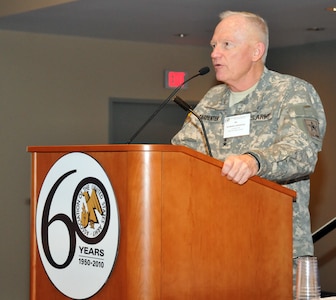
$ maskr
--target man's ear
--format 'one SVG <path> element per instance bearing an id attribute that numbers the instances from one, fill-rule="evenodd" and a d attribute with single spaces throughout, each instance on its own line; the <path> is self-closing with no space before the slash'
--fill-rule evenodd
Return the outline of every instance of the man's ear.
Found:
<path id="1" fill-rule="evenodd" d="M 253 61 L 257 61 L 261 59 L 262 59 L 262 58 L 264 54 L 266 49 L 265 45 L 261 42 L 257 42 L 259 43 L 256 43 L 253 51 Z"/>

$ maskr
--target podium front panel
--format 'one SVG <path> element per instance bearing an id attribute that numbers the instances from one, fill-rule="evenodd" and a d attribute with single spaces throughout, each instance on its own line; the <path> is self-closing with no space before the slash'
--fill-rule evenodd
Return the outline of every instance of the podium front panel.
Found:
<path id="1" fill-rule="evenodd" d="M 100 145 L 95 146 L 72 146 L 32 147 L 28 149 L 32 154 L 31 255 L 30 300 L 49 300 L 69 299 L 52 284 L 47 275 L 42 264 L 37 247 L 35 230 L 37 201 L 42 184 L 48 172 L 58 159 L 67 153 L 78 151 L 86 153 L 96 160 L 104 169 L 113 187 L 118 207 L 120 223 L 120 238 L 117 258 L 110 276 L 104 286 L 91 298 L 96 300 L 109 299 L 193 299 L 292 299 L 292 203 L 295 193 L 275 184 L 259 178 L 253 178 L 241 186 L 233 183 L 220 175 L 221 162 L 180 146 L 154 145 Z"/>

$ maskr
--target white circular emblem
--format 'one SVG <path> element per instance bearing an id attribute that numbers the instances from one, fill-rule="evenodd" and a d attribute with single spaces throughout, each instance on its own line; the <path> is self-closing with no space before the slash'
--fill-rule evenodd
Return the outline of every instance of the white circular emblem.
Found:
<path id="1" fill-rule="evenodd" d="M 36 230 L 38 250 L 45 270 L 54 286 L 65 295 L 74 299 L 86 299 L 97 293 L 107 281 L 116 259 L 119 240 L 119 219 L 117 205 L 112 186 L 104 170 L 96 160 L 87 154 L 75 152 L 62 156 L 50 169 L 43 183 L 38 200 L 36 214 Z"/>

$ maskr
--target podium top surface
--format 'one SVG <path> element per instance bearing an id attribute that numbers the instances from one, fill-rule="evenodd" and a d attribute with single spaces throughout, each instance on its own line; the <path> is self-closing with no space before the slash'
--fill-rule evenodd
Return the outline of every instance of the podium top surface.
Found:
<path id="1" fill-rule="evenodd" d="M 223 165 L 223 162 L 209 156 L 186 147 L 168 144 L 97 144 L 93 145 L 64 145 L 42 146 L 27 146 L 27 152 L 34 153 L 59 153 L 82 152 L 88 153 L 93 152 L 178 152 L 203 161 L 221 169 Z M 281 192 L 295 199 L 296 195 L 296 192 L 287 188 L 258 176 L 253 176 L 250 180 Z"/>

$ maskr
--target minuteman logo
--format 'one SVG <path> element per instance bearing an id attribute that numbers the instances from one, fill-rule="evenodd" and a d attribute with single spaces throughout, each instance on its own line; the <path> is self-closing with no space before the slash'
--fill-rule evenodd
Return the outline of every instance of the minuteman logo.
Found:
<path id="1" fill-rule="evenodd" d="M 87 154 L 74 152 L 63 156 L 51 167 L 43 183 L 38 200 L 36 214 L 36 228 L 37 244 L 42 263 L 48 276 L 56 288 L 65 295 L 73 299 L 86 299 L 97 293 L 107 281 L 116 260 L 119 240 L 119 218 L 117 205 L 112 186 L 104 170 L 96 160 Z"/>
<path id="2" fill-rule="evenodd" d="M 105 235 L 109 224 L 109 202 L 107 193 L 104 186 L 95 178 L 84 178 L 79 184 L 75 193 L 73 213 L 74 213 L 73 219 L 75 220 L 79 230 L 77 232 L 82 239 L 88 243 L 95 243 L 99 240 L 101 235 Z"/>

